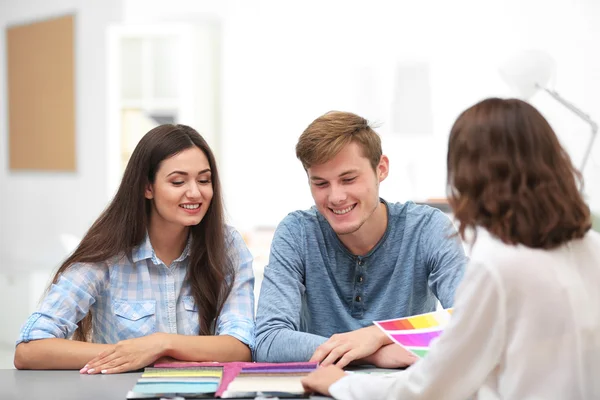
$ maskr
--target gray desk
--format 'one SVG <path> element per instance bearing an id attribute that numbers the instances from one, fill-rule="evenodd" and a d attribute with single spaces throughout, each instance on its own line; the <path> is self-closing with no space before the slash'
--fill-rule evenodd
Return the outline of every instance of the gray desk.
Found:
<path id="1" fill-rule="evenodd" d="M 24 371 L 9 369 L 0 369 L 0 400 L 119 400 L 125 400 L 127 394 L 134 386 L 141 373 L 129 373 L 110 375 L 83 375 L 76 371 Z M 327 398 L 319 396 L 310 396 L 314 400 Z"/>
<path id="2" fill-rule="evenodd" d="M 21 399 L 34 400 L 88 400 L 125 400 L 128 391 L 132 389 L 141 373 L 129 373 L 110 375 L 83 375 L 76 371 L 23 371 L 8 369 L 0 369 L 0 399 L 5 400 Z"/>

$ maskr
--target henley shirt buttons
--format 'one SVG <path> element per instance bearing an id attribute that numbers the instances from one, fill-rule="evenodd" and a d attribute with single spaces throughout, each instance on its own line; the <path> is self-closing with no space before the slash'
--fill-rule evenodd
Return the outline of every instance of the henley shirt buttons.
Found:
<path id="1" fill-rule="evenodd" d="M 357 282 L 362 283 L 364 279 L 363 276 L 359 276 L 357 279 Z"/>
<path id="2" fill-rule="evenodd" d="M 361 297 L 360 296 L 356 296 L 355 299 L 356 302 L 361 302 Z"/>
<path id="3" fill-rule="evenodd" d="M 364 261 L 359 259 L 358 261 L 358 265 L 361 266 L 363 265 Z"/>

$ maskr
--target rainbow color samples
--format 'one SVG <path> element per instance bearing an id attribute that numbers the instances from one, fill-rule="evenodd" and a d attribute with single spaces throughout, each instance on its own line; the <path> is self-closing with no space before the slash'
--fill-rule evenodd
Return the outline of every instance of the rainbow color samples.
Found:
<path id="1" fill-rule="evenodd" d="M 432 342 L 440 335 L 450 319 L 453 310 L 450 308 L 403 318 L 374 322 L 388 337 L 398 344 L 420 357 L 424 357 L 428 352 Z"/>

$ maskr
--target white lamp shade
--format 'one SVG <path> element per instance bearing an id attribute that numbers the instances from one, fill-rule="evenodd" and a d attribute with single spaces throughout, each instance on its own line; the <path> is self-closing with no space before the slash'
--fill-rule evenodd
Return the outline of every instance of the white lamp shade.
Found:
<path id="1" fill-rule="evenodd" d="M 550 55 L 545 52 L 537 50 L 528 50 L 517 55 L 508 60 L 505 64 L 501 66 L 499 72 L 501 76 L 518 98 L 526 100 L 533 96 L 538 89 L 546 86 L 555 73 L 556 67 L 555 61 Z"/>

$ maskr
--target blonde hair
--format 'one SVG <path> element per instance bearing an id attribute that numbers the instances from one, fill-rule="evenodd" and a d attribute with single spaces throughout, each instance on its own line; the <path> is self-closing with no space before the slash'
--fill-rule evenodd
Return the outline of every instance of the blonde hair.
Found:
<path id="1" fill-rule="evenodd" d="M 382 155 L 382 150 L 380 137 L 372 128 L 366 119 L 350 112 L 331 111 L 314 120 L 304 131 L 301 135 L 296 146 L 296 155 L 306 170 L 312 166 L 324 163 L 335 157 L 347 144 L 354 142 L 358 143 L 362 151 L 362 155 L 368 159 L 373 169 L 377 168 Z"/>

